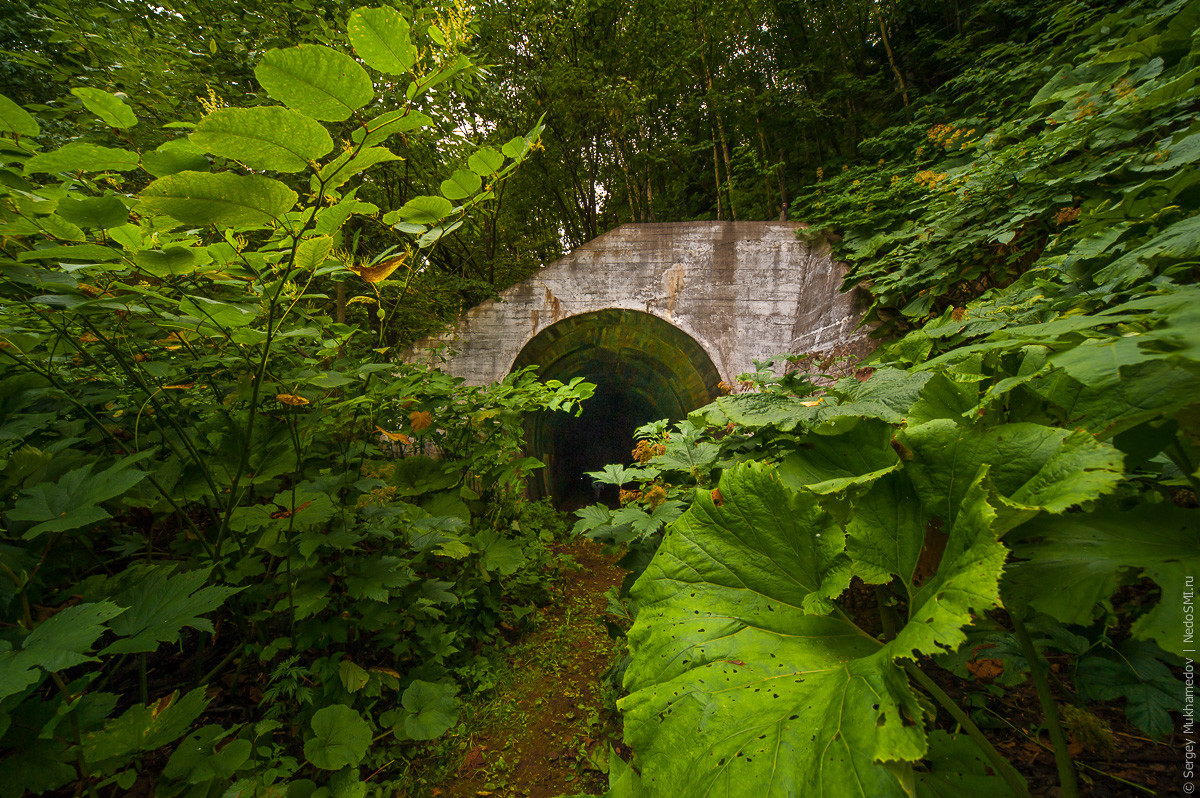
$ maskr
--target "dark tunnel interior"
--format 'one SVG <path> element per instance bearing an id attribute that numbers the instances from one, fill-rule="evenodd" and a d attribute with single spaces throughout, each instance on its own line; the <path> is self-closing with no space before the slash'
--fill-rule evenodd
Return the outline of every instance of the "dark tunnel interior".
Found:
<path id="1" fill-rule="evenodd" d="M 551 497 L 557 507 L 568 511 L 597 501 L 591 480 L 583 472 L 602 469 L 605 464 L 631 462 L 634 429 L 662 417 L 675 421 L 715 398 L 720 377 L 712 361 L 696 341 L 674 325 L 651 314 L 628 310 L 604 310 L 566 318 L 543 330 L 524 347 L 514 362 L 513 369 L 537 364 L 540 378 L 564 381 L 580 376 L 597 385 L 594 396 L 585 402 L 579 418 L 565 413 L 534 414 L 526 424 L 527 451 L 547 465 L 535 473 L 528 490 L 532 498 Z M 606 486 L 599 499 L 616 507 L 618 489 Z"/>

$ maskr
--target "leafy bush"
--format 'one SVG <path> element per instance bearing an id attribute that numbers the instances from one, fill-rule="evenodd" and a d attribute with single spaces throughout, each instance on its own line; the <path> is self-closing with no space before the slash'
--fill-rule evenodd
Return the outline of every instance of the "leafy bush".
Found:
<path id="1" fill-rule="evenodd" d="M 415 240 L 364 263 L 346 250 L 342 228 L 379 210 L 356 199 L 356 186 L 375 165 L 400 159 L 388 144 L 435 121 L 419 107 L 424 93 L 470 67 L 457 38 L 440 31 L 414 45 L 405 16 L 382 7 L 352 12 L 348 37 L 361 61 L 330 47 L 311 45 L 264 52 L 254 72 L 266 93 L 284 104 L 242 108 L 210 106 L 188 135 L 140 150 L 80 138 L 56 147 L 38 147 L 39 121 L 10 100 L 0 97 L 0 458 L 3 462 L 0 665 L 0 794 L 16 796 L 68 788 L 93 795 L 149 788 L 162 795 L 243 794 L 364 795 L 360 765 L 384 766 L 377 739 L 413 744 L 439 736 L 456 722 L 456 669 L 517 610 L 511 591 L 543 577 L 538 530 L 508 523 L 527 475 L 539 463 L 521 455 L 523 413 L 533 410 L 572 410 L 592 389 L 582 382 L 541 384 L 526 370 L 486 388 L 471 388 L 435 370 L 391 363 L 377 347 L 388 318 L 378 310 L 379 338 L 331 319 L 331 302 L 316 286 L 353 278 L 375 287 L 453 231 L 535 147 L 541 127 L 498 148 L 480 147 L 431 196 L 415 197 L 381 221 Z M 124 98 L 90 88 L 75 93 L 119 140 L 142 121 Z M 399 85 L 399 107 L 375 100 L 378 84 Z"/>

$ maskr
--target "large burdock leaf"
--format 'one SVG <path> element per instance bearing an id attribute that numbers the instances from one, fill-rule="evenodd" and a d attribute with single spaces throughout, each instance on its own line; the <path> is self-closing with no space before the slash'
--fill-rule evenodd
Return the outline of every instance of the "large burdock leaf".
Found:
<path id="1" fill-rule="evenodd" d="M 856 422 L 842 434 L 834 436 L 810 435 L 793 454 L 789 455 L 780 466 L 780 478 L 790 487 L 804 489 L 821 494 L 842 492 L 854 484 L 867 484 L 900 467 L 900 459 L 891 446 L 893 425 L 873 419 L 864 419 Z"/>
<path id="2" fill-rule="evenodd" d="M 417 49 L 410 41 L 410 27 L 408 21 L 394 8 L 360 8 L 351 13 L 348 23 L 348 35 L 356 53 L 369 66 L 387 74 L 402 74 L 407 72 L 417 60 Z"/>
<path id="3" fill-rule="evenodd" d="M 353 111 L 371 101 L 374 96 L 373 86 L 369 76 L 353 58 L 321 45 L 302 45 L 297 47 L 268 51 L 255 69 L 256 77 L 269 94 L 291 108 L 314 119 L 325 121 L 342 121 L 350 117 Z"/>
<path id="4" fill-rule="evenodd" d="M 294 206 L 298 196 L 280 182 L 261 176 L 186 171 L 157 179 L 141 193 L 142 208 L 170 216 L 182 224 L 196 226 L 215 224 L 230 226 L 244 226 L 263 225 L 279 218 Z"/>
<path id="5" fill-rule="evenodd" d="M 1013 565 L 1006 581 L 1006 600 L 1029 605 L 1065 623 L 1088 625 L 1092 622 L 1096 606 L 1108 602 L 1118 586 L 1122 570 L 1153 579 L 1162 589 L 1163 600 L 1133 625 L 1134 636 L 1153 640 L 1165 650 L 1183 656 L 1183 603 L 1172 598 L 1183 595 L 1185 576 L 1200 572 L 1200 512 L 1161 505 L 1145 505 L 1133 512 L 1100 511 L 1037 519 L 1019 529 L 1024 542 L 1014 548 L 1014 553 L 1024 560 Z"/>
<path id="6" fill-rule="evenodd" d="M 455 685 L 444 682 L 434 683 L 416 680 L 405 690 L 402 699 L 402 710 L 397 714 L 395 724 L 398 731 L 402 729 L 406 737 L 413 740 L 429 740 L 440 736 L 457 723 L 458 709 Z"/>
<path id="7" fill-rule="evenodd" d="M 648 795 L 731 795 L 764 796 L 813 794 L 886 796 L 904 794 L 896 776 L 879 762 L 918 759 L 924 752 L 924 731 L 912 722 L 921 713 L 901 671 L 881 653 L 881 645 L 847 621 L 806 612 L 829 605 L 824 596 L 839 594 L 848 581 L 840 531 L 810 496 L 788 492 L 769 468 L 752 462 L 727 473 L 719 488 L 724 502 L 718 507 L 705 493 L 667 533 L 655 558 L 632 590 L 641 610 L 629 636 L 633 658 L 624 683 L 631 694 L 622 701 L 628 739 L 642 763 L 643 785 Z"/>
<path id="8" fill-rule="evenodd" d="M 323 125 L 293 110 L 276 106 L 251 108 L 220 108 L 204 117 L 189 138 L 193 143 L 211 153 L 239 161 L 253 169 L 295 172 L 305 169 L 309 162 L 328 154 L 333 149 L 333 142 Z"/>
<path id="9" fill-rule="evenodd" d="M 919 704 L 895 660 L 957 644 L 965 621 L 963 606 L 991 606 L 1003 554 L 989 528 L 993 518 L 981 474 L 967 492 L 968 505 L 959 513 L 962 543 L 947 547 L 947 557 L 913 609 L 918 621 L 885 647 L 842 615 L 819 615 L 847 582 L 842 533 L 809 492 L 795 493 L 782 486 L 769 466 L 748 462 L 728 472 L 720 483 L 721 505 L 702 492 L 693 506 L 667 533 L 653 561 L 632 590 L 641 610 L 629 635 L 632 657 L 624 684 L 631 694 L 622 701 L 627 739 L 641 762 L 645 795 L 660 796 L 901 796 L 927 746 Z M 991 584 L 978 599 L 956 599 L 957 606 L 943 606 L 965 583 L 980 579 Z"/>
<path id="10" fill-rule="evenodd" d="M 1021 512 L 1014 517 L 1018 523 L 1041 510 L 1057 513 L 1115 489 L 1123 474 L 1122 454 L 1113 447 L 1098 442 L 1087 433 L 1027 423 L 1008 424 L 984 429 L 964 428 L 951 419 L 940 419 L 910 428 L 897 435 L 897 440 L 906 448 L 914 460 L 907 468 L 922 502 L 929 511 L 952 524 L 965 495 L 982 465 L 991 464 L 990 479 L 998 494 Z"/>
<path id="11" fill-rule="evenodd" d="M 358 712 L 344 705 L 331 705 L 315 711 L 311 723 L 314 736 L 305 742 L 304 753 L 306 760 L 320 769 L 335 770 L 358 765 L 365 756 L 372 739 L 371 728 Z"/>

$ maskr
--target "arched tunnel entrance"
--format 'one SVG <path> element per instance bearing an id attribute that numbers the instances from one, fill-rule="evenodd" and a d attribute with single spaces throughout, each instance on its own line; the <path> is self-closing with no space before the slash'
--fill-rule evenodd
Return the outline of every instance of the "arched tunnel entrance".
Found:
<path id="1" fill-rule="evenodd" d="M 704 349 L 686 332 L 652 314 L 630 310 L 611 309 L 575 315 L 549 326 L 530 340 L 516 357 L 512 370 L 537 364 L 542 380 L 556 379 L 565 382 L 579 376 L 597 385 L 595 395 L 585 402 L 580 418 L 563 413 L 538 413 L 526 422 L 527 451 L 547 465 L 535 473 L 529 487 L 532 498 L 551 497 L 560 509 L 573 509 L 595 501 L 590 481 L 583 472 L 601 469 L 605 464 L 630 462 L 635 428 L 661 418 L 680 420 L 689 412 L 711 401 L 718 394 L 719 373 Z M 605 492 L 601 498 L 615 504 L 616 490 Z"/>

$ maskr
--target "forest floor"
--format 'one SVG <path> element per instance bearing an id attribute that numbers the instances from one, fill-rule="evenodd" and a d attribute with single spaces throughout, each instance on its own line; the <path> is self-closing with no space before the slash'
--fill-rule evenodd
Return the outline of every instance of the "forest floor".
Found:
<path id="1" fill-rule="evenodd" d="M 554 547 L 564 563 L 550 589 L 550 601 L 538 610 L 530 631 L 510 648 L 498 686 L 483 699 L 464 708 L 462 728 L 471 730 L 445 742 L 440 759 L 450 765 L 418 795 L 434 798 L 542 798 L 603 794 L 607 788 L 607 758 L 611 748 L 628 761 L 630 753 L 621 743 L 620 719 L 614 708 L 619 683 L 608 674 L 625 654 L 624 641 L 611 638 L 606 628 L 607 590 L 620 584 L 625 573 L 599 544 L 583 538 Z M 1080 770 L 1080 792 L 1093 798 L 1178 795 L 1174 777 L 1183 758 L 1176 741 L 1152 742 L 1128 724 L 1118 706 L 1096 706 L 1107 750 L 1099 751 L 1073 732 L 1070 751 Z M 1034 798 L 1059 797 L 1057 770 L 1032 686 L 1014 686 L 985 697 L 997 724 L 984 732 L 1026 778 Z M 960 681 L 935 668 L 944 689 L 963 706 L 977 704 L 980 697 L 963 694 Z M 850 609 L 874 611 L 866 591 Z M 999 666 L 984 654 L 971 662 L 972 667 Z M 991 674 L 981 672 L 979 690 L 984 690 Z"/>
<path id="2" fill-rule="evenodd" d="M 538 609 L 533 631 L 512 647 L 502 681 L 486 700 L 468 708 L 464 726 L 472 731 L 456 740 L 449 758 L 457 766 L 428 793 L 436 798 L 473 798 L 484 795 L 499 798 L 554 798 L 561 795 L 602 794 L 607 788 L 607 758 L 610 745 L 620 749 L 621 730 L 614 706 L 616 691 L 604 674 L 624 655 L 624 641 L 611 638 L 605 626 L 606 591 L 620 584 L 626 572 L 615 564 L 620 555 L 606 555 L 601 545 L 583 538 L 555 547 L 565 563 L 551 589 L 551 602 Z"/>

